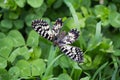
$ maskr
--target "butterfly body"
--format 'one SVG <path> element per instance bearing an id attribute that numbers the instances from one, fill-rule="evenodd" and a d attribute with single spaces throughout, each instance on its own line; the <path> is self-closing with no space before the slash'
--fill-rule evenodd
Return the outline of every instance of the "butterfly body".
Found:
<path id="1" fill-rule="evenodd" d="M 65 31 L 61 31 L 62 25 L 63 25 L 62 23 L 62 19 L 60 18 L 58 18 L 52 28 L 51 30 L 47 22 L 43 20 L 35 20 L 32 22 L 32 26 L 36 32 L 37 32 L 43 37 L 53 42 L 54 45 L 59 47 L 61 51 L 67 55 L 69 57 L 75 61 L 81 63 L 79 62 L 83 62 L 83 53 L 80 49 L 80 48 L 68 45 L 71 44 L 77 39 L 79 35 L 79 31 L 76 30 L 78 29 L 73 29 L 66 34 L 66 33 Z"/>

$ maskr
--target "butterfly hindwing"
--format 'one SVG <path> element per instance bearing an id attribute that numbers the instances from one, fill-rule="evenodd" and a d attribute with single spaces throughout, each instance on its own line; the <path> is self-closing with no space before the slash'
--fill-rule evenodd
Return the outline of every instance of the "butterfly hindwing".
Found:
<path id="1" fill-rule="evenodd" d="M 79 35 L 79 31 L 76 30 L 78 29 L 73 29 L 69 32 L 68 33 L 61 41 L 62 43 L 67 44 L 71 44 L 77 39 Z"/>
<path id="2" fill-rule="evenodd" d="M 32 26 L 36 32 L 37 32 L 43 37 L 51 41 L 52 41 L 52 40 L 54 36 L 52 32 L 49 27 L 48 23 L 46 21 L 40 20 L 35 20 L 32 22 Z"/>
<path id="3" fill-rule="evenodd" d="M 60 32 L 61 27 L 62 29 L 62 19 L 60 18 L 58 18 L 53 26 L 52 31 L 55 36 L 57 36 Z"/>
<path id="4" fill-rule="evenodd" d="M 69 57 L 75 61 L 79 63 L 82 62 L 83 62 L 83 53 L 80 49 L 80 48 L 68 45 L 64 44 L 60 44 L 60 46 L 59 46 L 62 52 L 64 53 Z"/>

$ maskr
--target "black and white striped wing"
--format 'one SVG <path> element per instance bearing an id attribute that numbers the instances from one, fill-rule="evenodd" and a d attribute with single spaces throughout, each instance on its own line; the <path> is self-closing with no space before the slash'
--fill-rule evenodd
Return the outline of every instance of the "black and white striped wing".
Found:
<path id="1" fill-rule="evenodd" d="M 59 46 L 62 52 L 64 53 L 69 57 L 75 61 L 79 63 L 83 62 L 83 53 L 80 49 L 80 48 L 68 45 L 64 44 L 60 44 L 60 46 Z"/>
<path id="2" fill-rule="evenodd" d="M 59 34 L 62 27 L 62 19 L 60 18 L 58 18 L 53 26 L 52 31 L 56 37 L 58 34 Z"/>
<path id="3" fill-rule="evenodd" d="M 52 42 L 56 44 L 54 45 L 58 45 L 63 53 L 64 53 L 69 57 L 75 61 L 81 63 L 79 62 L 83 62 L 83 53 L 80 49 L 80 48 L 68 45 L 66 44 L 70 44 L 72 43 L 77 39 L 79 35 L 79 31 L 76 30 L 78 29 L 72 29 L 66 36 L 66 32 L 64 32 L 60 33 L 60 29 L 62 28 L 62 22 L 61 18 L 58 18 L 53 26 L 53 27 L 51 30 L 47 22 L 42 20 L 35 20 L 32 22 L 32 26 L 36 32 L 37 32 L 43 37 L 51 41 L 54 41 Z"/>
<path id="4" fill-rule="evenodd" d="M 62 42 L 64 44 L 72 44 L 75 40 L 76 42 L 76 40 L 79 36 L 79 31 L 76 30 L 78 29 L 73 29 L 69 32 L 68 33 L 60 42 Z"/>
<path id="5" fill-rule="evenodd" d="M 35 20 L 32 22 L 32 26 L 36 32 L 37 32 L 43 37 L 51 41 L 53 40 L 54 35 L 52 31 L 51 31 L 47 22 L 43 20 L 39 19 L 41 20 Z"/>

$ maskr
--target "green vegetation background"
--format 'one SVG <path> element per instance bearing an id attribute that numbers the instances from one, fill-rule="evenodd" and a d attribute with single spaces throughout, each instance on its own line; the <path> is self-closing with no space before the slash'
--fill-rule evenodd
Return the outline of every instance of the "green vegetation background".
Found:
<path id="1" fill-rule="evenodd" d="M 120 80 L 120 57 L 119 59 L 120 53 L 120 0 L 0 0 L 0 80 L 37 80 Z M 62 18 L 64 24 L 62 30 L 68 31 L 73 28 L 77 28 L 81 32 L 80 36 L 76 42 L 71 45 L 79 47 L 83 50 L 84 54 L 84 62 L 79 64 L 78 64 L 64 55 L 58 48 L 53 46 L 51 42 L 43 38 L 37 33 L 32 29 L 31 22 L 36 19 L 42 19 L 46 21 L 52 26 L 57 18 Z"/>

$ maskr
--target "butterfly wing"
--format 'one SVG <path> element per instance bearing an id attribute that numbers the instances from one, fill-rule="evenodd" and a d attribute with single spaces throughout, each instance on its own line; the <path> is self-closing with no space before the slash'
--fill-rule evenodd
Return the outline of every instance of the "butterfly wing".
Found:
<path id="1" fill-rule="evenodd" d="M 66 44 L 70 44 L 72 43 L 77 39 L 79 35 L 79 31 L 75 30 L 77 29 L 73 29 L 68 33 L 69 34 L 65 36 L 65 32 L 62 33 L 64 34 L 60 34 L 60 30 L 62 27 L 62 21 L 59 17 L 59 19 L 57 19 L 51 31 L 47 22 L 42 20 L 35 20 L 32 22 L 32 26 L 34 29 L 36 31 L 43 37 L 51 41 L 55 42 L 56 42 L 56 41 L 54 41 L 54 38 L 57 37 L 57 43 L 57 44 L 60 48 L 62 52 L 63 52 L 69 57 L 75 61 L 80 62 L 78 63 L 83 62 L 83 53 L 80 49 L 80 48 L 68 45 Z M 58 36 L 59 34 L 59 38 Z"/>
<path id="2" fill-rule="evenodd" d="M 75 61 L 79 63 L 83 62 L 83 53 L 80 49 L 80 48 L 68 45 L 64 44 L 60 44 L 59 46 L 62 52 L 64 53 L 69 57 Z"/>
<path id="3" fill-rule="evenodd" d="M 79 31 L 76 30 L 78 29 L 73 29 L 69 32 L 68 33 L 60 42 L 64 44 L 71 44 L 77 39 L 79 35 Z"/>
<path id="4" fill-rule="evenodd" d="M 35 20 L 32 22 L 32 26 L 36 32 L 37 32 L 43 37 L 51 41 L 53 40 L 54 35 L 50 29 L 48 23 L 46 21 L 39 19 L 41 20 Z"/>
<path id="5" fill-rule="evenodd" d="M 61 27 L 62 29 L 62 19 L 60 18 L 58 18 L 53 26 L 52 31 L 56 37 L 60 32 Z"/>
<path id="6" fill-rule="evenodd" d="M 47 22 L 43 20 L 35 20 L 32 22 L 32 26 L 34 29 L 36 31 L 43 37 L 51 41 L 53 40 L 53 38 L 59 34 L 60 30 L 62 27 L 62 19 L 60 18 L 58 18 L 53 26 L 53 27 L 51 31 Z"/>

